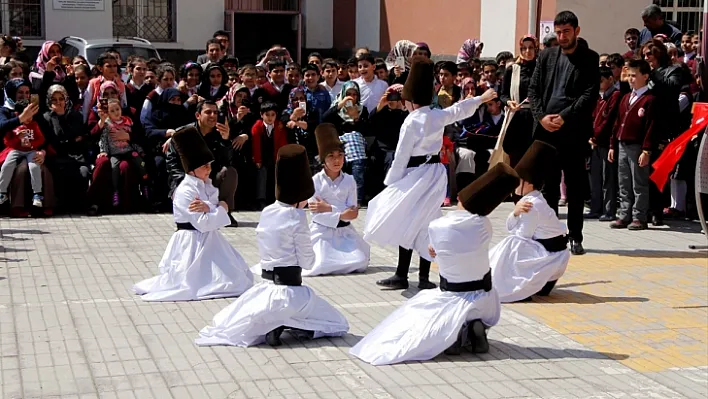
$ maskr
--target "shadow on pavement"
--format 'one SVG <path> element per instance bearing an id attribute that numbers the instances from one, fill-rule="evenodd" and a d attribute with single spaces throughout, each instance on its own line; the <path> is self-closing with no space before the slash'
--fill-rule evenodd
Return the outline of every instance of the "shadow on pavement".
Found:
<path id="1" fill-rule="evenodd" d="M 3 229 L 1 230 L 0 231 L 0 237 L 5 238 L 4 236 L 12 234 L 22 234 L 43 235 L 50 234 L 49 232 L 33 229 L 24 230 L 18 229 Z"/>
<path id="2" fill-rule="evenodd" d="M 598 296 L 582 292 L 563 289 L 554 289 L 549 296 L 544 297 L 536 295 L 532 297 L 534 300 L 527 302 L 518 302 L 514 304 L 545 303 L 552 304 L 556 303 L 569 304 L 588 304 L 611 303 L 649 302 L 649 298 L 639 297 L 608 297 Z"/>
<path id="3" fill-rule="evenodd" d="M 598 284 L 608 284 L 612 283 L 612 281 L 606 280 L 600 280 L 598 281 L 594 281 L 579 283 L 573 283 L 561 284 L 556 286 L 556 289 L 563 288 L 567 288 L 583 286 Z"/>

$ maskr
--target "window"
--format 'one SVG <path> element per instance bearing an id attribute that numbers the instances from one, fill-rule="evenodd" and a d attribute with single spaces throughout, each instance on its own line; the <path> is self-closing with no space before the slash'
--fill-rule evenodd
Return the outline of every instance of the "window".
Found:
<path id="1" fill-rule="evenodd" d="M 157 42 L 169 42 L 175 40 L 175 0 L 113 0 L 113 35 L 117 37 L 138 37 Z"/>
<path id="2" fill-rule="evenodd" d="M 702 28 L 703 0 L 654 0 L 653 2 L 662 8 L 662 13 L 666 21 L 670 22 L 683 32 L 691 31 L 698 32 Z"/>
<path id="3" fill-rule="evenodd" d="M 42 11 L 44 0 L 0 0 L 0 32 L 6 33 L 12 36 L 19 36 L 23 38 L 43 38 L 43 25 L 42 21 L 43 13 Z"/>

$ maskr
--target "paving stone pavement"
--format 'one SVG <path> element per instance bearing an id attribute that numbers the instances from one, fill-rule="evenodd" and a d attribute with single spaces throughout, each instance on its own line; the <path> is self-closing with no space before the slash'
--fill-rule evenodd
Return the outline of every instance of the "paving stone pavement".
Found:
<path id="1" fill-rule="evenodd" d="M 373 367 L 349 356 L 348 349 L 416 291 L 380 291 L 373 282 L 394 271 L 397 251 L 373 246 L 371 268 L 364 274 L 304 279 L 318 293 L 341 309 L 351 324 L 351 333 L 341 338 L 298 342 L 285 336 L 285 345 L 277 350 L 265 346 L 249 348 L 220 347 L 198 348 L 192 343 L 199 330 L 210 322 L 212 316 L 234 299 L 181 303 L 145 303 L 129 291 L 133 283 L 157 273 L 157 264 L 173 231 L 171 215 L 123 215 L 90 218 L 80 216 L 0 221 L 0 398 L 481 398 L 708 398 L 708 261 L 706 252 L 687 249 L 689 244 L 707 245 L 697 223 L 682 223 L 641 232 L 614 231 L 594 220 L 585 224 L 587 256 L 574 257 L 553 295 L 529 303 L 504 305 L 501 323 L 490 331 L 491 352 L 479 356 L 467 353 L 455 358 L 442 355 L 432 361 Z M 251 265 L 259 262 L 254 229 L 260 214 L 246 211 L 237 215 L 242 228 L 221 230 Z M 504 237 L 503 222 L 511 207 L 506 203 L 492 215 L 497 241 Z M 364 214 L 354 225 L 361 231 Z M 412 267 L 411 280 L 416 281 L 417 268 Z"/>

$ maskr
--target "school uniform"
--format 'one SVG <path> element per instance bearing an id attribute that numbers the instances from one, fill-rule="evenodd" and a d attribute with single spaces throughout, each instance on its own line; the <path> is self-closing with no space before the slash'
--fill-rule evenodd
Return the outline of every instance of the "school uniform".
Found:
<path id="1" fill-rule="evenodd" d="M 620 104 L 619 113 L 610 142 L 611 148 L 615 149 L 615 161 L 618 165 L 618 172 L 620 196 L 620 209 L 617 219 L 627 223 L 636 220 L 643 223 L 647 222 L 650 203 L 649 198 L 649 182 L 650 166 L 639 167 L 639 158 L 643 151 L 653 151 L 654 128 L 658 111 L 654 105 L 656 98 L 646 86 L 625 95 Z"/>
<path id="2" fill-rule="evenodd" d="M 258 120 L 253 126 L 251 132 L 251 141 L 253 158 L 253 162 L 260 165 L 257 171 L 256 190 L 256 199 L 268 203 L 272 203 L 275 195 L 273 189 L 274 186 L 275 166 L 278 151 L 284 146 L 288 144 L 287 139 L 287 132 L 281 121 L 276 120 L 275 125 L 266 125 L 262 120 Z"/>
<path id="3" fill-rule="evenodd" d="M 288 83 L 278 86 L 269 81 L 262 85 L 262 86 L 255 90 L 252 96 L 255 101 L 254 106 L 259 106 L 264 102 L 269 101 L 275 103 L 278 108 L 278 113 L 280 113 L 287 108 L 290 92 L 294 87 Z"/>
<path id="4" fill-rule="evenodd" d="M 204 327 L 195 342 L 198 346 L 229 345 L 245 347 L 266 342 L 272 346 L 281 345 L 280 336 L 285 329 L 314 338 L 329 336 L 341 336 L 349 330 L 348 322 L 342 314 L 308 287 L 303 285 L 301 275 L 303 269 L 311 269 L 315 261 L 315 254 L 312 247 L 305 211 L 291 205 L 310 198 L 315 192 L 304 147 L 292 144 L 282 148 L 278 156 L 277 201 L 263 210 L 256 231 L 261 261 L 256 270 L 260 270 L 262 281 L 214 316 L 212 326 Z"/>
<path id="5" fill-rule="evenodd" d="M 139 116 L 140 115 L 147 96 L 154 90 L 154 86 L 145 83 L 138 85 L 131 80 L 130 82 L 126 84 L 126 94 L 128 106 L 134 108 Z"/>
<path id="6" fill-rule="evenodd" d="M 381 80 L 374 76 L 372 81 L 368 82 L 362 77 L 353 80 L 358 84 L 360 93 L 360 103 L 366 108 L 369 113 L 373 112 L 376 108 L 381 98 L 388 88 L 388 82 Z"/>
<path id="7" fill-rule="evenodd" d="M 526 299 L 535 294 L 548 295 L 565 271 L 571 255 L 567 248 L 567 229 L 564 223 L 560 222 L 554 211 L 548 204 L 540 191 L 535 190 L 522 197 L 520 201 L 527 201 L 533 204 L 529 212 L 514 216 L 513 212 L 507 217 L 506 228 L 510 234 L 490 250 L 489 257 L 492 274 L 492 281 L 502 303 L 514 302 Z M 531 146 L 515 169 L 521 179 L 540 188 L 555 157 L 556 148 L 536 140 Z"/>
<path id="8" fill-rule="evenodd" d="M 428 229 L 431 245 L 435 251 L 441 279 L 440 288 L 421 291 L 385 319 L 350 350 L 350 354 L 372 365 L 387 365 L 401 362 L 432 359 L 444 351 L 449 354 L 459 354 L 461 347 L 471 345 L 474 352 L 483 353 L 489 349 L 485 330 L 499 322 L 501 308 L 499 299 L 493 285 L 487 253 L 493 232 L 491 222 L 486 216 L 518 186 L 518 177 L 508 165 L 499 164 L 481 178 L 460 192 L 460 199 L 466 210 L 455 210 L 431 222 Z"/>
<path id="9" fill-rule="evenodd" d="M 232 223 L 227 212 L 219 203 L 219 190 L 212 185 L 210 178 L 206 182 L 187 173 L 175 191 L 173 202 L 173 214 L 177 229 L 170 239 L 159 265 L 160 274 L 135 284 L 132 290 L 146 301 L 185 301 L 238 296 L 253 286 L 253 276 L 246 262 L 218 230 Z M 188 128 L 175 133 L 172 142 L 183 161 L 183 165 L 186 171 L 191 171 L 210 162 L 214 159 L 206 144 L 197 130 Z M 209 212 L 191 212 L 188 205 L 198 197 L 209 206 Z"/>
<path id="10" fill-rule="evenodd" d="M 320 213 L 313 213 L 310 226 L 312 243 L 315 254 L 315 263 L 311 269 L 303 272 L 303 276 L 312 276 L 330 274 L 346 274 L 354 272 L 364 272 L 369 264 L 370 254 L 370 246 L 366 243 L 355 229 L 350 221 L 341 219 L 341 213 L 348 209 L 357 206 L 357 187 L 354 177 L 341 171 L 338 177 L 332 179 L 322 170 L 312 177 L 315 193 L 312 199 L 318 198 L 332 206 L 332 212 Z M 322 124 L 316 129 L 317 142 L 319 149 L 320 158 L 323 162 L 328 154 L 336 150 L 341 151 L 343 145 L 339 139 L 336 128 L 330 124 Z"/>
<path id="11" fill-rule="evenodd" d="M 617 206 L 617 164 L 608 160 L 608 155 L 610 147 L 610 138 L 618 115 L 620 102 L 622 96 L 620 91 L 614 85 L 605 92 L 601 93 L 596 105 L 593 115 L 593 137 L 595 145 L 592 151 L 591 160 L 591 199 L 590 214 L 607 219 L 614 220 Z"/>

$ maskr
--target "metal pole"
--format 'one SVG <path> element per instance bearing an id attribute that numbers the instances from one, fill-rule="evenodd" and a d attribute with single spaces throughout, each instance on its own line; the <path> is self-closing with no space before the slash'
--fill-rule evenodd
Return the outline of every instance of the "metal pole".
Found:
<path id="1" fill-rule="evenodd" d="M 537 3 L 539 3 L 539 0 L 529 0 L 529 4 L 528 13 L 529 14 L 528 21 L 528 33 L 537 37 L 538 37 L 538 29 L 539 29 L 537 21 Z M 541 39 L 543 38 L 538 38 Z"/>
<path id="2" fill-rule="evenodd" d="M 701 42 L 700 54 L 705 58 L 708 53 L 708 43 L 706 40 L 704 32 L 708 26 L 708 0 L 703 0 L 703 4 L 702 27 L 700 33 L 699 31 L 699 35 Z"/>

